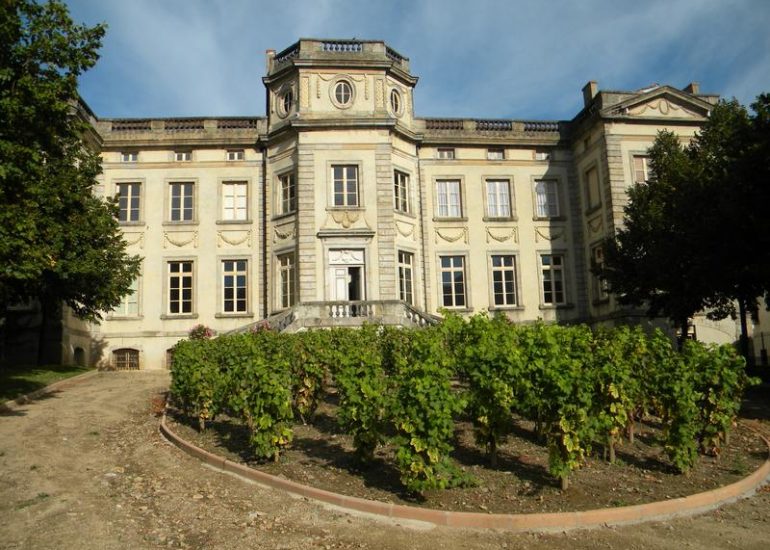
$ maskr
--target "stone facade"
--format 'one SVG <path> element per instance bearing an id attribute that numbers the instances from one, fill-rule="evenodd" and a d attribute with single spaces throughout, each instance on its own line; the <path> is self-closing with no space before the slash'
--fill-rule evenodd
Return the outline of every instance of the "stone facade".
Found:
<path id="1" fill-rule="evenodd" d="M 571 121 L 547 121 L 421 118 L 414 115 L 413 91 L 418 79 L 409 72 L 409 60 L 379 41 L 303 39 L 280 53 L 267 51 L 266 117 L 167 119 L 94 119 L 104 170 L 99 192 L 123 198 L 121 216 L 128 250 L 145 257 L 136 294 L 98 326 L 65 319 L 64 358 L 85 357 L 88 363 L 162 369 L 167 363 L 166 351 L 199 322 L 223 333 L 271 317 L 302 327 L 352 323 L 351 319 L 381 311 L 389 319 L 427 319 L 444 308 L 461 312 L 502 311 L 516 322 L 544 321 L 608 323 L 639 316 L 639 312 L 621 311 L 590 272 L 591 264 L 601 260 L 600 242 L 620 225 L 628 187 L 646 174 L 645 154 L 660 129 L 668 129 L 688 140 L 704 121 L 718 97 L 700 94 L 694 83 L 683 90 L 659 85 L 633 92 L 600 91 L 592 81 L 583 90 L 585 106 Z"/>

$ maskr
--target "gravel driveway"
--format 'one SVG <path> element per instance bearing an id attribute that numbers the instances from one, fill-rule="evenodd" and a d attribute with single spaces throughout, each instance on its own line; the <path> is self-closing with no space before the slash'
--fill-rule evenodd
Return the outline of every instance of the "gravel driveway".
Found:
<path id="1" fill-rule="evenodd" d="M 409 526 L 353 516 L 210 470 L 165 442 L 158 433 L 158 422 L 149 403 L 169 385 L 167 372 L 101 373 L 78 382 L 50 396 L 0 416 L 0 548 L 26 549 L 263 548 L 267 549 L 402 548 L 454 550 L 464 548 L 582 548 L 594 550 L 601 548 L 718 548 L 767 549 L 770 539 L 770 491 L 762 491 L 753 497 L 697 517 L 620 528 L 542 535 L 455 530 Z"/>

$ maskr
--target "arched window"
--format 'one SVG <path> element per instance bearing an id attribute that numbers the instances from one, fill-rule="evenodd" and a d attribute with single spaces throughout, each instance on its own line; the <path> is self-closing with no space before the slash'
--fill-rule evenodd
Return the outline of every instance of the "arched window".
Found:
<path id="1" fill-rule="evenodd" d="M 135 370 L 139 369 L 139 351 L 135 349 L 125 348 L 114 350 L 113 353 L 113 364 L 116 369 L 123 370 Z"/>

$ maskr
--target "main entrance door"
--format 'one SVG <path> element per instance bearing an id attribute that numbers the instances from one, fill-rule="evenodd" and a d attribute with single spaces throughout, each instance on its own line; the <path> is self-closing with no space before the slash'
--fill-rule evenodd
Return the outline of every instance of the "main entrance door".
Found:
<path id="1" fill-rule="evenodd" d="M 329 281 L 328 288 L 330 301 L 358 301 L 365 300 L 365 274 L 364 251 L 359 249 L 329 250 Z"/>

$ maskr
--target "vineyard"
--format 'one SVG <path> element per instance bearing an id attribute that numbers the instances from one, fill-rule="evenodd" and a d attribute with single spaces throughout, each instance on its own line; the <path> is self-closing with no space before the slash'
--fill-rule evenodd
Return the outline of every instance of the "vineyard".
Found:
<path id="1" fill-rule="evenodd" d="M 472 422 L 477 442 L 485 448 L 490 467 L 496 467 L 499 446 L 516 418 L 529 420 L 548 449 L 548 471 L 567 489 L 571 473 L 581 467 L 588 455 L 600 453 L 609 463 L 616 460 L 615 448 L 625 439 L 632 441 L 642 420 L 652 418 L 661 425 L 659 441 L 674 468 L 686 475 L 701 453 L 718 456 L 734 424 L 744 388 L 752 381 L 744 374 L 744 363 L 731 346 L 711 347 L 688 341 L 680 353 L 662 333 L 626 327 L 593 331 L 586 326 L 513 325 L 504 318 L 479 315 L 467 320 L 451 316 L 432 328 L 409 330 L 376 326 L 282 334 L 267 330 L 209 338 L 205 333 L 179 343 L 174 350 L 171 393 L 174 402 L 185 414 L 195 417 L 201 432 L 220 414 L 238 421 L 248 428 L 250 450 L 257 459 L 277 461 L 292 442 L 295 423 L 313 423 L 315 410 L 329 392 L 337 397 L 336 423 L 351 438 L 359 461 L 370 462 L 379 446 L 393 446 L 393 461 L 404 487 L 413 493 L 474 484 L 475 479 L 453 461 L 455 426 L 461 419 Z"/>

